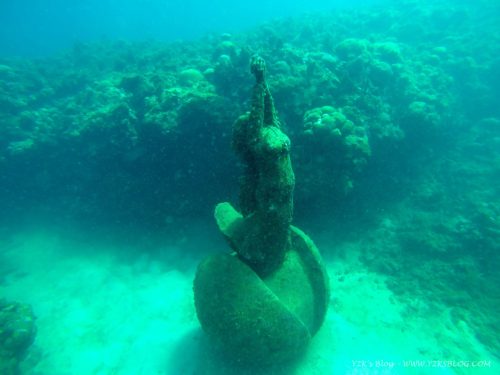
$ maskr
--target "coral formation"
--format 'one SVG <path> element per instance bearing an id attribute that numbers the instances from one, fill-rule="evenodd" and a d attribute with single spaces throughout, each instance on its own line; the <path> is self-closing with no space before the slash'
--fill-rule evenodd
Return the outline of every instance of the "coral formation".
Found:
<path id="1" fill-rule="evenodd" d="M 78 44 L 69 52 L 48 60 L 30 61 L 3 59 L 0 63 L 0 119 L 4 125 L 0 134 L 0 159 L 16 165 L 15 171 L 25 173 L 27 180 L 34 169 L 49 177 L 47 190 L 56 192 L 55 205 L 69 201 L 58 197 L 70 194 L 56 189 L 75 175 L 85 176 L 84 181 L 94 187 L 107 178 L 99 168 L 100 158 L 116 160 L 123 159 L 112 167 L 121 177 L 101 186 L 109 186 L 121 199 L 106 196 L 107 188 L 82 200 L 88 202 L 87 213 L 108 204 L 114 217 L 114 221 L 148 216 L 155 226 L 164 221 L 160 214 L 152 215 L 148 205 L 131 205 L 125 210 L 119 202 L 135 200 L 129 193 L 144 197 L 155 195 L 142 184 L 136 184 L 145 166 L 151 168 L 151 179 L 158 180 L 158 185 L 169 187 L 176 177 L 152 166 L 160 160 L 178 159 L 178 174 L 185 176 L 192 167 L 189 157 L 203 142 L 196 142 L 192 134 L 187 134 L 183 114 L 194 112 L 199 116 L 189 115 L 190 125 L 204 132 L 197 135 L 215 150 L 224 149 L 226 153 L 208 153 L 211 165 L 218 166 L 208 184 L 230 185 L 231 165 L 227 141 L 227 130 L 235 114 L 242 113 L 250 78 L 243 72 L 252 51 L 259 50 L 266 59 L 270 73 L 268 84 L 279 104 L 280 116 L 295 147 L 295 174 L 304 182 L 296 188 L 296 207 L 329 211 L 331 207 L 321 196 L 327 189 L 350 196 L 359 179 L 366 175 L 362 160 L 377 162 L 396 150 L 401 153 L 400 161 L 413 157 L 413 149 L 401 147 L 418 140 L 426 152 L 425 144 L 461 119 L 449 116 L 459 102 L 470 113 L 480 107 L 484 118 L 495 109 L 488 87 L 480 83 L 481 75 L 496 77 L 498 69 L 490 42 L 481 52 L 485 65 L 478 74 L 470 73 L 479 66 L 472 56 L 463 53 L 467 42 L 457 29 L 447 30 L 454 35 L 438 44 L 427 41 L 433 36 L 424 31 L 417 37 L 399 22 L 410 10 L 417 18 L 411 24 L 420 25 L 432 22 L 417 6 L 407 4 L 386 9 L 364 10 L 361 14 L 342 12 L 271 23 L 247 34 L 210 36 L 198 42 L 163 44 L 147 43 L 140 44 L 124 43 Z M 325 106 L 333 107 L 357 127 L 364 128 L 368 141 L 355 137 L 359 147 L 369 145 L 371 156 L 352 155 L 353 163 L 338 163 L 338 159 L 309 157 L 318 137 L 303 137 L 305 112 Z M 209 210 L 209 203 L 221 198 L 215 188 L 203 202 L 195 190 L 186 187 L 190 199 L 184 199 L 171 190 L 153 200 L 164 206 L 156 212 L 183 213 Z M 76 174 L 74 163 L 59 165 L 55 175 L 49 161 L 27 169 L 24 158 L 40 159 L 38 155 L 64 155 L 65 160 L 88 160 L 88 167 Z M 475 93 L 463 99 L 453 88 L 457 85 Z M 320 176 L 310 176 L 311 169 L 328 171 Z M 14 209 L 19 206 L 12 197 L 4 196 Z M 128 189 L 123 189 L 123 180 L 133 181 Z M 436 4 L 435 15 L 444 11 Z"/>
<path id="2" fill-rule="evenodd" d="M 312 205 L 322 201 L 326 202 L 332 199 L 332 196 L 343 197 L 349 194 L 355 186 L 355 182 L 364 171 L 370 159 L 372 153 L 370 143 L 366 129 L 359 117 L 356 110 L 351 107 L 335 108 L 331 106 L 318 107 L 305 112 L 303 130 L 301 136 L 303 147 L 301 151 L 301 163 L 299 169 L 306 186 L 302 191 Z M 330 182 L 327 190 L 320 187 L 327 181 L 335 181 L 334 185 Z M 309 155 L 319 155 L 315 158 Z"/>
<path id="3" fill-rule="evenodd" d="M 29 305 L 13 302 L 9 302 L 0 298 L 0 373 L 4 375 L 15 375 L 19 373 L 19 365 L 26 355 L 29 348 L 35 340 L 36 333 L 35 318 L 31 308 Z"/>

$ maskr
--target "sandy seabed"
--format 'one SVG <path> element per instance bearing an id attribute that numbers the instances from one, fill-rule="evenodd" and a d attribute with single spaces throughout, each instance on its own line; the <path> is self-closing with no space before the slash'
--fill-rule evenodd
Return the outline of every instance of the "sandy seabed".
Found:
<path id="1" fill-rule="evenodd" d="M 31 304 L 37 318 L 38 333 L 34 344 L 23 365 L 23 373 L 37 375 L 172 374 L 201 375 L 257 373 L 231 367 L 211 351 L 196 318 L 193 301 L 192 282 L 197 264 L 206 253 L 227 249 L 222 241 L 206 241 L 204 230 L 189 234 L 189 240 L 179 240 L 151 251 L 142 252 L 140 248 L 124 248 L 109 241 L 88 240 L 89 234 L 72 234 L 52 228 L 43 230 L 39 227 L 4 233 L 1 238 L 0 259 L 1 270 L 0 297 Z M 341 251 L 345 256 L 327 264 L 332 291 L 329 311 L 325 323 L 303 358 L 291 367 L 262 370 L 264 374 L 500 374 L 499 361 L 476 339 L 473 331 L 465 322 L 453 319 L 450 308 L 416 298 L 401 302 L 387 287 L 383 276 L 368 271 L 358 260 L 356 243 Z M 328 250 L 328 243 L 318 243 L 322 251 Z M 198 246 L 204 248 L 204 252 L 191 251 Z"/>

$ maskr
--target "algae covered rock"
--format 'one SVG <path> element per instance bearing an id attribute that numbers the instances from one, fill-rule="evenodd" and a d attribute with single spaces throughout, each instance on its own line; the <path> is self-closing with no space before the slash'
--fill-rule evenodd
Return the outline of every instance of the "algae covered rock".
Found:
<path id="1" fill-rule="evenodd" d="M 407 111 L 404 114 L 404 130 L 408 136 L 419 140 L 426 139 L 437 136 L 442 122 L 441 115 L 433 104 L 431 104 L 425 101 L 414 101 L 409 104 Z"/>
<path id="2" fill-rule="evenodd" d="M 348 60 L 354 59 L 362 56 L 367 53 L 370 45 L 369 41 L 364 39 L 348 38 L 343 40 L 336 46 L 335 51 L 336 53 L 341 59 Z"/>
<path id="3" fill-rule="evenodd" d="M 192 68 L 182 70 L 179 74 L 179 82 L 184 86 L 190 86 L 194 85 L 203 80 L 204 80 L 204 76 L 202 72 L 201 73 L 198 69 Z"/>
<path id="4" fill-rule="evenodd" d="M 335 191 L 345 193 L 351 190 L 356 175 L 363 171 L 371 155 L 371 149 L 367 133 L 364 126 L 356 121 L 355 111 L 348 107 L 337 109 L 331 106 L 324 106 L 308 110 L 304 116 L 304 129 L 303 134 L 304 152 L 308 154 L 317 154 L 322 156 L 318 159 L 304 158 L 307 163 L 300 166 L 308 171 L 306 177 L 312 188 L 316 184 L 333 185 Z"/>
<path id="5" fill-rule="evenodd" d="M 398 63 L 402 61 L 402 57 L 401 50 L 399 44 L 392 42 L 382 42 L 374 44 L 375 55 L 381 60 L 388 63 Z"/>
<path id="6" fill-rule="evenodd" d="M 34 341 L 36 334 L 35 318 L 31 308 L 29 305 L 13 302 L 9 302 L 0 298 L 0 373 L 3 375 L 13 375 L 18 374 L 19 365 L 27 353 L 28 349 Z"/>

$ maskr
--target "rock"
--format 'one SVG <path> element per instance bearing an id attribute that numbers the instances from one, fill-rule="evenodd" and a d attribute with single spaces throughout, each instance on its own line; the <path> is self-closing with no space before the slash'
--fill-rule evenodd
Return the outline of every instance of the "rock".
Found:
<path id="1" fill-rule="evenodd" d="M 8 302 L 2 299 L 0 302 L 0 374 L 5 375 L 14 375 L 18 374 L 20 362 L 23 360 L 27 353 L 28 349 L 34 341 L 36 334 L 35 318 L 30 305 L 13 302 Z"/>
<path id="2" fill-rule="evenodd" d="M 203 73 L 202 73 L 198 70 L 193 68 L 189 68 L 189 69 L 182 70 L 179 75 L 179 81 L 181 85 L 186 86 L 192 86 L 205 79 Z"/>

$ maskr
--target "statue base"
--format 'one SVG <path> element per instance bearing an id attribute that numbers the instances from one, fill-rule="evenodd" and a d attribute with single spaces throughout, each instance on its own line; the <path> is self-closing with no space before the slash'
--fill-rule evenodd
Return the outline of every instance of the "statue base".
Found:
<path id="1" fill-rule="evenodd" d="M 319 329 L 324 319 L 329 299 L 328 279 L 319 252 L 311 239 L 296 227 L 290 226 L 290 246 L 280 267 L 262 278 L 236 253 L 228 254 L 218 254 L 210 256 L 199 265 L 194 282 L 194 290 L 196 311 L 200 322 L 204 330 L 219 350 L 236 363 L 248 365 L 254 364 L 267 365 L 283 363 L 298 357 L 304 352 L 311 338 Z M 238 227 L 237 222 L 242 218 L 235 210 L 231 212 L 227 206 L 222 217 L 216 217 L 220 228 L 231 244 L 239 239 L 230 236 L 238 232 L 230 230 Z"/>

